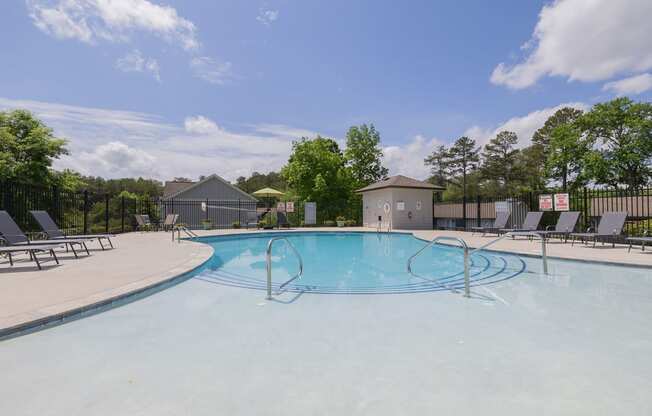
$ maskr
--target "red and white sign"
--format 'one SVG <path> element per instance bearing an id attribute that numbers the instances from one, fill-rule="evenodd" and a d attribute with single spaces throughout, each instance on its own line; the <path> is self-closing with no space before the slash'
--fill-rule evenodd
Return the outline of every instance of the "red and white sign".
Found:
<path id="1" fill-rule="evenodd" d="M 553 210 L 553 196 L 549 194 L 542 194 L 544 195 L 539 195 L 539 210 L 542 211 L 548 211 Z"/>
<path id="2" fill-rule="evenodd" d="M 560 211 L 569 211 L 569 194 L 567 193 L 561 193 L 559 194 L 555 194 L 554 197 L 554 202 L 555 210 Z"/>
<path id="3" fill-rule="evenodd" d="M 295 212 L 294 211 L 294 202 L 292 201 L 287 201 L 286 204 L 286 212 L 291 213 Z"/>

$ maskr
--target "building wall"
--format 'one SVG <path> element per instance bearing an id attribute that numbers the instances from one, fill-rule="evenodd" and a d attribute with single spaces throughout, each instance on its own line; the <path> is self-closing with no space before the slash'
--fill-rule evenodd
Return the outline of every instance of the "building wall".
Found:
<path id="1" fill-rule="evenodd" d="M 433 194 L 432 190 L 424 189 L 398 188 L 390 188 L 392 195 L 392 226 L 396 229 L 433 229 Z M 399 210 L 399 204 L 403 203 L 403 210 Z M 417 202 L 420 202 L 420 209 L 417 209 Z"/>
<path id="2" fill-rule="evenodd" d="M 390 220 L 394 229 L 433 229 L 433 214 L 432 191 L 425 189 L 397 188 L 387 188 L 363 193 L 363 225 L 369 227 L 378 227 L 378 217 L 381 217 L 382 227 L 385 228 Z M 385 214 L 383 207 L 385 203 L 389 203 L 391 207 L 391 211 L 389 215 Z M 403 210 L 399 212 L 397 202 L 402 202 L 404 206 Z M 420 201 L 421 209 L 417 209 L 417 201 Z"/>
<path id="3" fill-rule="evenodd" d="M 385 203 L 393 204 L 391 188 L 376 190 L 363 193 L 363 226 L 370 227 L 378 227 L 378 218 L 380 215 L 382 224 L 386 224 L 390 219 L 383 209 Z"/>

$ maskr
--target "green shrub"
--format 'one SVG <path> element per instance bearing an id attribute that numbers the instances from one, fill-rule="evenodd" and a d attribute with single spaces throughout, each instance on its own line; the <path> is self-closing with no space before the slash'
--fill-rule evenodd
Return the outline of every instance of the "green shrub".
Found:
<path id="1" fill-rule="evenodd" d="M 337 216 L 336 219 L 336 221 L 346 221 L 346 218 L 345 217 L 340 215 L 341 216 Z"/>
<path id="2" fill-rule="evenodd" d="M 347 220 L 346 219 L 345 224 L 347 227 L 352 227 L 357 225 L 355 220 Z"/>
<path id="3" fill-rule="evenodd" d="M 328 227 L 332 227 L 336 225 L 336 222 L 331 220 L 325 220 L 323 223 L 324 226 Z"/>
<path id="4" fill-rule="evenodd" d="M 241 223 L 238 221 L 236 221 L 232 223 L 232 228 L 236 229 L 240 229 L 241 227 Z"/>

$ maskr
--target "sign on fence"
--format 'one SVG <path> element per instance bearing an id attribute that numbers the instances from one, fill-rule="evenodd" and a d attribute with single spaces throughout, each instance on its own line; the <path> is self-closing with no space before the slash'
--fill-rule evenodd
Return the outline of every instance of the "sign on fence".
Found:
<path id="1" fill-rule="evenodd" d="M 495 212 L 510 212 L 509 202 L 507 201 L 496 201 L 494 205 L 495 207 Z"/>
<path id="2" fill-rule="evenodd" d="M 304 205 L 305 215 L 304 224 L 307 225 L 316 225 L 317 214 L 317 210 L 316 203 L 314 202 L 306 202 Z"/>
<path id="3" fill-rule="evenodd" d="M 286 204 L 286 212 L 290 213 L 294 213 L 294 202 L 292 201 L 287 201 Z"/>
<path id="4" fill-rule="evenodd" d="M 559 194 L 555 194 L 554 196 L 554 200 L 555 210 L 560 211 L 569 211 L 569 194 L 567 193 L 561 193 Z"/>
<path id="5" fill-rule="evenodd" d="M 283 202 L 278 202 L 277 205 L 277 212 L 284 212 L 285 210 L 285 203 Z"/>
<path id="6" fill-rule="evenodd" d="M 542 211 L 548 211 L 553 210 L 553 196 L 550 194 L 543 194 L 539 196 L 539 210 Z"/>

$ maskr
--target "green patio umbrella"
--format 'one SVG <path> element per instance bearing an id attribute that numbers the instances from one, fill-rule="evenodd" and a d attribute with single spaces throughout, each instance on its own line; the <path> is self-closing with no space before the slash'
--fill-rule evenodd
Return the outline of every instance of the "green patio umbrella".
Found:
<path id="1" fill-rule="evenodd" d="M 268 187 L 255 191 L 252 195 L 257 197 L 272 198 L 278 198 L 284 195 L 284 193 L 279 191 Z"/>

